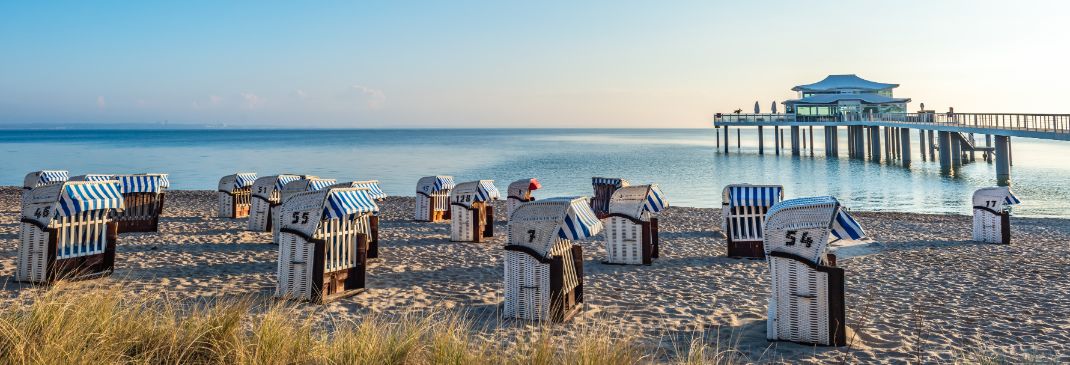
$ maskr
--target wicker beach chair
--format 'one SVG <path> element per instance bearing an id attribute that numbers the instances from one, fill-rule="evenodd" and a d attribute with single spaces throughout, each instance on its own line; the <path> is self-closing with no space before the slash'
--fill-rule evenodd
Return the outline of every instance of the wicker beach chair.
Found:
<path id="1" fill-rule="evenodd" d="M 599 219 L 605 218 L 608 214 L 609 210 L 609 205 L 613 192 L 620 188 L 629 186 L 629 181 L 619 178 L 592 177 L 592 182 L 594 194 L 591 200 L 591 206 L 593 211 Z"/>
<path id="2" fill-rule="evenodd" d="M 49 283 L 61 279 L 85 279 L 109 274 L 113 271 L 117 234 L 117 224 L 109 219 L 113 211 L 123 209 L 124 201 L 117 181 L 92 182 L 72 182 L 47 183 L 29 191 L 23 205 L 20 227 L 16 279 L 20 281 L 39 283 Z"/>
<path id="3" fill-rule="evenodd" d="M 829 239 L 861 239 L 866 235 L 856 221 L 843 209 L 834 197 L 817 197 L 786 200 L 771 207 L 765 222 L 764 247 L 770 270 L 772 287 L 768 310 L 767 339 L 830 346 L 843 346 L 846 342 L 844 287 L 844 270 L 835 266 L 835 256 L 828 253 Z"/>
<path id="4" fill-rule="evenodd" d="M 249 216 L 251 205 L 251 191 L 253 184 L 257 178 L 256 173 L 235 173 L 237 174 L 227 175 L 220 179 L 218 186 L 218 216 L 222 218 L 244 218 Z"/>
<path id="5" fill-rule="evenodd" d="M 452 176 L 430 176 L 421 178 L 418 182 L 416 189 L 417 194 L 414 215 L 414 219 L 418 221 L 437 222 L 448 219 L 450 219 L 450 206 L 449 202 L 450 190 L 454 188 L 455 184 Z"/>
<path id="6" fill-rule="evenodd" d="M 328 188 L 322 190 L 296 193 L 288 198 L 281 206 L 280 215 L 284 217 L 279 233 L 278 284 L 275 296 L 322 303 L 344 296 L 359 293 L 365 286 L 369 229 L 367 225 L 368 217 L 379 211 L 377 205 L 366 188 Z"/>
<path id="7" fill-rule="evenodd" d="M 757 258 L 764 258 L 763 239 L 763 231 L 766 214 L 771 207 L 783 200 L 783 187 L 779 185 L 764 185 L 734 184 L 725 187 L 722 194 L 722 230 L 725 234 L 727 242 L 727 256 L 732 257 Z"/>
<path id="8" fill-rule="evenodd" d="M 62 170 L 42 170 L 28 173 L 24 178 L 24 183 L 22 189 L 22 204 L 25 205 L 29 196 L 28 192 L 34 188 L 45 185 L 64 182 L 68 181 L 69 177 L 68 171 Z"/>
<path id="9" fill-rule="evenodd" d="M 386 198 L 387 194 L 380 188 L 378 180 L 369 180 L 365 181 L 357 181 L 340 183 L 330 186 L 330 188 L 360 188 L 367 189 L 367 195 L 373 199 L 378 201 Z M 378 258 L 379 228 L 379 224 L 380 218 L 377 211 L 373 214 L 368 216 L 365 223 L 369 229 L 369 238 L 367 254 L 368 259 Z"/>
<path id="10" fill-rule="evenodd" d="M 571 197 L 538 200 L 520 205 L 510 217 L 508 227 L 508 244 L 504 247 L 505 255 L 504 275 L 505 289 L 504 316 L 535 321 L 549 321 L 560 322 L 570 318 L 579 311 L 583 302 L 583 256 L 581 246 L 571 243 L 597 235 L 602 229 L 602 224 L 592 212 L 587 197 Z"/>
<path id="11" fill-rule="evenodd" d="M 973 240 L 978 242 L 989 243 L 1009 244 L 1011 239 L 1009 218 L 1012 206 L 1021 202 L 1008 187 L 990 187 L 977 190 L 973 196 Z"/>
<path id="12" fill-rule="evenodd" d="M 170 184 L 166 174 L 122 174 L 113 176 L 119 182 L 124 200 L 124 209 L 114 217 L 118 223 L 118 233 L 135 232 L 157 232 L 159 219 L 164 207 L 165 193 Z"/>
<path id="13" fill-rule="evenodd" d="M 608 214 L 603 223 L 606 229 L 605 241 L 607 258 L 602 262 L 610 264 L 637 264 L 650 265 L 653 258 L 659 258 L 658 220 L 655 216 L 669 205 L 657 184 L 621 187 L 615 191 L 611 197 Z"/>
<path id="14" fill-rule="evenodd" d="M 286 184 L 293 181 L 305 178 L 315 178 L 315 176 L 307 175 L 284 174 L 259 177 L 255 180 L 251 189 L 251 202 L 250 213 L 248 221 L 248 230 L 251 231 L 261 232 L 272 231 L 272 224 L 273 220 L 272 209 L 281 203 L 281 191 Z"/>
<path id="15" fill-rule="evenodd" d="M 529 202 L 536 199 L 532 196 L 532 191 L 541 188 L 541 185 L 538 180 L 534 178 L 518 180 L 510 184 L 507 189 L 507 199 L 506 203 L 507 207 L 507 216 L 511 215 L 516 207 L 525 202 Z"/>
<path id="16" fill-rule="evenodd" d="M 480 180 L 457 184 L 450 192 L 451 228 L 450 240 L 457 242 L 482 242 L 484 237 L 493 237 L 494 216 L 493 207 L 489 204 L 493 200 L 500 199 L 500 193 L 493 184 L 493 180 Z"/>
<path id="17" fill-rule="evenodd" d="M 324 179 L 310 176 L 291 181 L 283 185 L 280 191 L 280 204 L 273 206 L 271 214 L 273 218 L 272 227 L 273 237 L 274 243 L 278 244 L 277 240 L 279 236 L 279 230 L 283 221 L 288 218 L 279 215 L 283 204 L 291 197 L 300 193 L 321 190 L 337 183 L 335 179 Z"/>

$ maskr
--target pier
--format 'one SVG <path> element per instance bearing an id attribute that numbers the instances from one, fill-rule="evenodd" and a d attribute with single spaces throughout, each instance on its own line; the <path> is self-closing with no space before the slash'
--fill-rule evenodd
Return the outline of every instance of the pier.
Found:
<path id="1" fill-rule="evenodd" d="M 813 130 L 823 130 L 824 154 L 830 157 L 839 157 L 840 131 L 845 131 L 847 138 L 847 154 L 849 158 L 874 161 L 899 162 L 908 166 L 913 159 L 911 130 L 918 130 L 918 155 L 923 160 L 938 161 L 943 171 L 952 172 L 964 164 L 975 162 L 978 153 L 985 162 L 996 164 L 997 181 L 1001 185 L 1011 185 L 1010 168 L 1012 164 L 1011 137 L 1018 137 L 1070 141 L 1070 114 L 980 113 L 947 113 L 921 112 L 917 113 L 844 113 L 834 116 L 800 116 L 793 113 L 781 114 L 717 114 L 713 125 L 719 129 L 725 141 L 717 143 L 724 153 L 729 153 L 730 128 L 758 128 L 759 154 L 765 154 L 764 128 L 773 128 L 775 153 L 779 155 L 782 150 L 789 150 L 793 156 L 800 156 L 804 150 L 798 137 L 800 132 L 810 131 L 810 148 L 813 155 Z M 784 146 L 783 137 L 785 132 L 790 133 L 789 146 Z M 979 135 L 984 137 L 983 146 L 976 140 Z M 740 134 L 737 129 L 736 144 L 738 150 Z"/>

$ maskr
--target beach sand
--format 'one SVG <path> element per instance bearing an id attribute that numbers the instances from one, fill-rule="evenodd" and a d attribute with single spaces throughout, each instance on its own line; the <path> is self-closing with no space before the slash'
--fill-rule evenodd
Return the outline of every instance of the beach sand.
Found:
<path id="1" fill-rule="evenodd" d="M 1035 353 L 1064 362 L 1070 359 L 1070 220 L 1012 218 L 1013 245 L 980 244 L 970 241 L 970 216 L 854 212 L 856 218 L 875 241 L 842 254 L 838 264 L 846 270 L 847 317 L 852 343 L 850 347 L 828 348 L 765 341 L 766 308 L 770 287 L 765 261 L 726 258 L 719 210 L 671 207 L 660 218 L 662 257 L 650 266 L 602 265 L 604 254 L 600 237 L 583 243 L 586 311 L 570 322 L 554 327 L 565 336 L 576 326 L 607 321 L 641 337 L 650 347 L 661 347 L 661 357 L 687 345 L 694 336 L 735 345 L 753 362 L 788 361 L 889 363 L 950 361 L 965 352 L 985 351 L 1014 354 Z M 320 307 L 333 317 L 359 317 L 368 313 L 397 314 L 415 310 L 443 309 L 465 311 L 478 324 L 492 328 L 524 325 L 499 317 L 502 300 L 502 249 L 505 233 L 505 204 L 497 203 L 496 237 L 482 244 L 448 242 L 448 224 L 412 221 L 413 197 L 391 197 L 382 203 L 380 259 L 373 260 L 368 272 L 367 291 Z M 174 299 L 210 299 L 243 296 L 270 297 L 274 291 L 277 253 L 269 233 L 245 232 L 245 220 L 215 218 L 215 191 L 170 191 L 159 233 L 120 235 L 114 276 L 77 284 L 89 287 L 119 282 L 130 295 L 159 295 Z M 20 189 L 0 187 L 0 306 L 10 306 L 44 289 L 14 281 Z"/>

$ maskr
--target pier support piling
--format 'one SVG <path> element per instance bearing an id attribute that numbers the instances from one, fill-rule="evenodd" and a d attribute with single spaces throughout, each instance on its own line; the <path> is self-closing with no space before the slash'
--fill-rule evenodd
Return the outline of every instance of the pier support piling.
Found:
<path id="1" fill-rule="evenodd" d="M 907 128 L 900 128 L 900 142 L 901 160 L 904 165 L 909 165 L 911 161 L 910 150 L 910 130 Z"/>
<path id="2" fill-rule="evenodd" d="M 813 125 L 809 126 L 809 136 L 810 140 L 809 141 L 810 155 L 813 156 L 814 154 L 814 144 L 813 129 Z"/>
<path id="3" fill-rule="evenodd" d="M 927 161 L 926 151 L 925 148 L 926 148 L 925 141 L 925 131 L 923 130 L 919 130 L 919 150 L 922 161 Z"/>
<path id="4" fill-rule="evenodd" d="M 798 126 L 791 126 L 790 129 L 791 137 L 790 135 L 791 148 L 792 156 L 800 156 L 800 144 L 799 146 L 800 140 L 800 130 Z"/>
<path id="5" fill-rule="evenodd" d="M 954 167 L 960 167 L 962 164 L 962 148 L 963 142 L 961 136 L 954 136 L 952 139 L 951 144 L 952 162 Z"/>
<path id="6" fill-rule="evenodd" d="M 934 132 L 935 131 L 931 130 L 926 131 L 927 135 L 929 148 L 928 152 L 929 156 L 929 159 L 934 161 L 936 160 L 936 156 L 935 152 L 936 148 L 936 144 L 934 142 Z"/>
<path id="7" fill-rule="evenodd" d="M 729 149 L 729 139 L 728 126 L 724 126 L 724 153 L 728 155 Z"/>
<path id="8" fill-rule="evenodd" d="M 764 155 L 764 135 L 763 128 L 762 126 L 758 126 L 758 147 L 759 155 Z"/>
<path id="9" fill-rule="evenodd" d="M 779 126 L 774 126 L 774 137 L 773 135 L 774 143 L 774 147 L 775 155 L 780 155 L 780 138 L 779 134 L 780 134 Z"/>
<path id="10" fill-rule="evenodd" d="M 939 131 L 941 132 L 937 132 L 937 137 L 939 145 L 939 161 L 941 170 L 945 171 L 950 171 L 952 166 L 951 141 L 951 137 L 949 132 Z"/>
<path id="11" fill-rule="evenodd" d="M 870 157 L 872 161 L 877 162 L 881 162 L 880 150 L 881 152 L 880 131 L 880 126 L 875 126 L 870 128 Z"/>
<path id="12" fill-rule="evenodd" d="M 996 135 L 995 138 L 995 159 L 997 183 L 1000 186 L 1011 186 L 1010 171 L 1010 152 L 1009 137 Z"/>

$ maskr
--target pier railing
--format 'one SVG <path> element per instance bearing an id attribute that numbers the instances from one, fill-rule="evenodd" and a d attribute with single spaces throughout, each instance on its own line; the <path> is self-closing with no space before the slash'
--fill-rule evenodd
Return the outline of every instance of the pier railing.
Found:
<path id="1" fill-rule="evenodd" d="M 717 122 L 740 124 L 752 123 L 756 125 L 764 123 L 820 123 L 841 122 L 847 124 L 854 122 L 867 122 L 944 125 L 948 126 L 993 129 L 1044 132 L 1049 133 L 1070 134 L 1070 114 L 1032 114 L 1010 113 L 923 113 L 852 113 L 834 116 L 806 116 L 791 114 L 719 114 L 714 117 Z"/>

